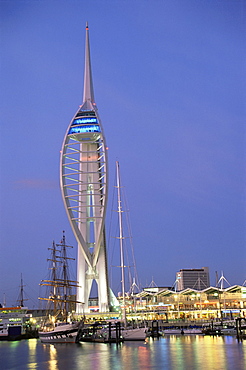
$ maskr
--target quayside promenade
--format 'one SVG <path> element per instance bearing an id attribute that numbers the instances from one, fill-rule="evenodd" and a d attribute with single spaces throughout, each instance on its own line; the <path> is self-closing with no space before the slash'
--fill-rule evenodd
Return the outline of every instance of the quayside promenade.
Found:
<path id="1" fill-rule="evenodd" d="M 202 325 L 213 320 L 230 320 L 239 317 L 246 317 L 246 286 L 235 285 L 222 290 L 214 287 L 210 287 L 203 290 L 188 289 L 178 292 L 165 288 L 146 288 L 138 294 L 126 296 L 125 305 L 126 317 L 128 321 L 143 322 L 151 322 L 156 319 L 162 326 L 167 326 L 172 324 L 187 325 Z M 89 321 L 115 319 L 121 319 L 123 310 L 124 310 L 122 297 L 118 297 L 119 305 L 115 307 L 114 312 L 99 312 L 99 308 L 97 304 L 97 299 L 91 299 L 90 304 L 90 312 L 78 315 L 75 312 L 75 306 L 71 306 L 69 310 L 71 317 L 78 320 L 83 316 Z M 32 316 L 30 320 L 33 325 L 38 325 L 44 318 L 47 313 L 46 310 L 37 309 L 28 311 Z"/>

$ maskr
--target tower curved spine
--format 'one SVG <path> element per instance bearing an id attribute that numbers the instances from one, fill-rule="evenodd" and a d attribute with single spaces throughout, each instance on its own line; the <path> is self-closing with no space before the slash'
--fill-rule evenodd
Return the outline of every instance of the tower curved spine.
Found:
<path id="1" fill-rule="evenodd" d="M 101 313 L 109 310 L 109 291 L 107 267 L 105 228 L 105 223 L 108 187 L 107 151 L 103 129 L 98 113 L 97 107 L 94 98 L 94 93 L 92 79 L 90 55 L 89 34 L 88 23 L 86 26 L 85 62 L 83 102 L 69 124 L 63 142 L 60 159 L 60 185 L 64 204 L 70 224 L 78 244 L 77 273 L 77 278 L 79 287 L 77 291 L 77 301 L 82 302 L 77 305 L 76 309 L 77 313 L 88 312 L 88 302 L 93 280 L 97 281 L 98 289 L 99 309 Z"/>

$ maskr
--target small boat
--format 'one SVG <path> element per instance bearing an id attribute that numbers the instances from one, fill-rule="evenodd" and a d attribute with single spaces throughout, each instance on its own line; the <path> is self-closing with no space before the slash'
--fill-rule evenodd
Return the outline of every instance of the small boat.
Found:
<path id="1" fill-rule="evenodd" d="M 179 328 L 171 328 L 163 329 L 162 333 L 164 334 L 162 335 L 194 335 L 192 334 L 198 335 L 203 334 L 202 329 L 198 328 L 181 327 Z"/>
<path id="2" fill-rule="evenodd" d="M 206 335 L 237 335 L 236 323 L 235 320 L 228 320 L 230 321 L 225 320 L 227 321 L 215 322 L 214 324 L 213 320 L 209 326 L 205 326 L 202 331 Z"/>
<path id="3" fill-rule="evenodd" d="M 48 260 L 51 261 L 51 277 L 47 280 L 42 280 L 40 285 L 49 287 L 50 290 L 47 298 L 39 298 L 39 299 L 48 301 L 47 313 L 47 317 L 39 330 L 39 336 L 42 343 L 75 343 L 78 331 L 83 322 L 79 322 L 73 321 L 71 312 L 73 311 L 77 302 L 74 298 L 76 294 L 72 294 L 72 288 L 78 286 L 76 281 L 70 280 L 69 273 L 68 261 L 74 258 L 67 257 L 67 253 L 66 251 L 68 247 L 73 248 L 70 246 L 66 245 L 64 231 L 63 233 L 63 237 L 60 244 L 53 243 L 51 250 L 51 258 Z"/>
<path id="4" fill-rule="evenodd" d="M 184 333 L 182 329 L 178 328 L 180 329 L 165 329 L 161 332 L 163 332 L 163 335 L 169 335 L 169 334 L 171 335 L 182 334 Z"/>
<path id="5" fill-rule="evenodd" d="M 121 326 L 122 322 L 118 321 L 114 322 L 107 322 L 107 321 L 103 323 L 97 322 L 89 326 L 84 326 L 79 332 L 77 339 L 78 342 L 95 342 L 110 343 L 114 342 L 117 343 L 125 341 L 144 341 L 146 338 L 147 328 L 138 328 L 140 327 L 134 328 L 125 328 Z"/>
<path id="6" fill-rule="evenodd" d="M 192 329 L 187 328 L 189 329 L 184 329 L 184 334 L 190 334 L 188 335 L 195 334 L 203 334 L 201 329 L 197 328 L 190 328 Z"/>
<path id="7" fill-rule="evenodd" d="M 219 325 L 219 327 L 221 331 L 221 335 L 237 335 L 236 322 L 235 320 L 226 320 L 222 321 L 221 325 Z"/>
<path id="8" fill-rule="evenodd" d="M 144 327 L 145 328 L 124 328 L 121 330 L 121 334 L 123 338 L 124 341 L 145 341 L 147 335 L 147 331 L 148 329 Z"/>
<path id="9" fill-rule="evenodd" d="M 225 327 L 221 328 L 221 335 L 237 335 L 237 332 L 236 327 Z"/>

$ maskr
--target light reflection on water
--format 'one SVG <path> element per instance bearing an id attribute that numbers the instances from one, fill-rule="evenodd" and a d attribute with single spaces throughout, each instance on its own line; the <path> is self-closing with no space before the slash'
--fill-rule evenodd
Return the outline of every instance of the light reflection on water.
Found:
<path id="1" fill-rule="evenodd" d="M 162 338 L 159 340 L 151 340 L 147 343 L 137 342 L 126 342 L 118 346 L 115 344 L 89 343 L 75 344 L 61 344 L 53 345 L 43 344 L 38 340 L 34 339 L 26 341 L 14 342 L 0 342 L 0 370 L 22 370 L 26 369 L 49 370 L 77 370 L 81 369 L 96 370 L 106 369 L 121 370 L 141 369 L 200 370 L 242 370 L 246 369 L 246 341 L 238 342 L 236 338 L 228 336 L 222 337 L 195 336 L 170 336 Z"/>
<path id="2" fill-rule="evenodd" d="M 28 357 L 27 369 L 37 369 L 37 350 L 36 352 L 37 344 L 38 344 L 36 340 L 28 340 L 30 341 L 26 341 L 26 342 L 28 346 Z"/>
<path id="3" fill-rule="evenodd" d="M 50 354 L 50 359 L 48 365 L 49 365 L 48 369 L 50 370 L 54 370 L 59 369 L 58 367 L 57 350 L 55 346 L 55 345 L 50 344 L 52 345 L 49 345 L 48 347 Z"/>

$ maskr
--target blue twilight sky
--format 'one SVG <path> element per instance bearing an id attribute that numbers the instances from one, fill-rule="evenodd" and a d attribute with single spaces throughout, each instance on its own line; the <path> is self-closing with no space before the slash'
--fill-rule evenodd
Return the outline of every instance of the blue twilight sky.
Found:
<path id="1" fill-rule="evenodd" d="M 215 284 L 215 271 L 223 272 L 230 284 L 243 284 L 246 278 L 245 179 L 245 96 L 245 62 L 246 2 L 242 0 L 76 0 L 5 1 L 0 0 L 1 37 L 0 112 L 1 117 L 0 170 L 1 210 L 0 235 L 0 303 L 5 298 L 8 305 L 15 304 L 22 272 L 30 307 L 36 306 L 40 280 L 46 277 L 48 252 L 53 240 L 59 242 L 64 229 L 69 244 L 75 245 L 72 255 L 76 255 L 76 244 L 65 213 L 59 187 L 59 155 L 66 128 L 82 101 L 84 57 L 85 23 L 89 21 L 92 65 L 95 97 L 104 129 L 108 147 L 110 178 L 110 198 L 112 193 L 116 159 L 120 162 L 122 182 L 127 195 L 138 275 L 142 286 L 149 285 L 153 279 L 157 285 L 165 286 L 174 284 L 176 271 L 185 268 L 197 268 L 208 266 L 210 270 L 211 284 Z M 119 283 L 115 280 L 112 286 L 117 293 Z"/>

